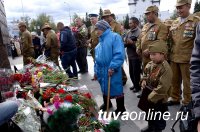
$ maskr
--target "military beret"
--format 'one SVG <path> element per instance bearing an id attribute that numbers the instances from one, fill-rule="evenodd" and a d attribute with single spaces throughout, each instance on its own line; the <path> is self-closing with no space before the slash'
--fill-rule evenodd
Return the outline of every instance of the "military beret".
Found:
<path id="1" fill-rule="evenodd" d="M 18 27 L 25 26 L 26 28 L 26 23 L 21 21 L 21 22 L 18 23 Z"/>
<path id="2" fill-rule="evenodd" d="M 148 48 L 149 50 L 149 52 L 158 53 L 162 53 L 166 54 L 167 52 L 167 46 L 165 42 L 166 41 L 159 40 L 155 40 L 157 41 L 154 41 L 150 44 Z"/>
<path id="3" fill-rule="evenodd" d="M 89 14 L 89 17 L 98 17 L 98 14 Z"/>
<path id="4" fill-rule="evenodd" d="M 191 4 L 192 2 L 192 0 L 177 0 L 176 4 L 176 8 L 177 6 L 181 6 L 187 4 Z"/>
<path id="5" fill-rule="evenodd" d="M 144 14 L 146 14 L 150 12 L 157 12 L 157 14 L 159 10 L 157 6 L 153 5 L 155 6 L 151 6 L 147 7 L 147 8 Z"/>

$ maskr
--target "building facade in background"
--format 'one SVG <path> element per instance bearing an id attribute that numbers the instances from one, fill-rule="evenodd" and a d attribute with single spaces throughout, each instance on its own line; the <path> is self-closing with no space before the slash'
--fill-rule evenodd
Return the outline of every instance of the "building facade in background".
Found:
<path id="1" fill-rule="evenodd" d="M 1 36 L 0 37 L 2 38 L 3 42 L 3 44 L 8 44 L 9 42 L 9 34 L 8 30 L 7 23 L 6 15 L 4 5 L 2 0 L 0 0 L 0 28 Z"/>
<path id="2" fill-rule="evenodd" d="M 147 7 L 153 5 L 155 5 L 159 7 L 159 11 L 160 9 L 160 4 L 161 0 L 129 0 L 129 4 L 128 2 L 130 12 L 129 13 L 130 17 L 134 16 L 138 18 L 142 23 L 144 19 L 144 13 Z M 159 19 L 160 17 L 162 21 L 163 20 L 170 18 L 171 14 L 172 15 L 168 10 L 166 11 L 160 11 L 159 14 Z"/>

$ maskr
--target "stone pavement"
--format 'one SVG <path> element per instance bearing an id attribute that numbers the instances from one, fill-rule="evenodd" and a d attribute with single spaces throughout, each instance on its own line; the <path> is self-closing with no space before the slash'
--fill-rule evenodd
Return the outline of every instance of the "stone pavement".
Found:
<path id="1" fill-rule="evenodd" d="M 74 85 L 85 85 L 89 88 L 92 93 L 94 98 L 96 101 L 98 106 L 100 106 L 102 103 L 102 97 L 100 89 L 100 86 L 97 81 L 93 81 L 91 80 L 93 76 L 93 61 L 91 57 L 92 56 L 88 56 L 88 62 L 89 72 L 86 74 L 79 74 L 79 79 L 78 81 L 74 81 Z M 127 111 L 130 112 L 140 112 L 140 110 L 137 106 L 139 100 L 136 96 L 136 94 L 129 90 L 129 87 L 131 87 L 131 83 L 130 78 L 128 72 L 128 66 L 126 62 L 124 64 L 124 68 L 126 73 L 128 77 L 128 79 L 127 83 L 124 87 L 125 101 L 125 106 Z M 141 119 L 142 120 L 132 120 L 128 119 L 130 120 L 124 121 L 120 120 L 121 124 L 121 132 L 140 132 L 140 128 L 141 129 L 147 126 L 147 122 Z M 163 131 L 166 132 L 171 132 L 170 128 L 174 122 L 174 120 L 176 117 L 176 113 L 179 109 L 180 106 L 171 106 L 173 107 L 169 107 L 170 114 L 172 115 L 170 120 L 167 121 L 167 125 L 165 130 Z M 9 57 L 10 62 L 13 69 L 13 65 L 15 65 L 19 68 L 21 68 L 23 67 L 22 62 L 22 57 L 18 57 L 13 60 L 11 59 L 13 58 Z M 116 104 L 114 98 L 112 101 L 114 107 L 113 110 L 116 109 Z M 178 122 L 177 125 L 175 127 L 176 132 L 179 132 L 178 126 L 179 124 Z"/>

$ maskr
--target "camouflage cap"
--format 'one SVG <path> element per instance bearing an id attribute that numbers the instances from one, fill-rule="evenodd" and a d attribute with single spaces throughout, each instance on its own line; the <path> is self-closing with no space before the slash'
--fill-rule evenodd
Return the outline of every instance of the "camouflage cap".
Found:
<path id="1" fill-rule="evenodd" d="M 157 12 L 157 14 L 159 10 L 157 6 L 155 5 L 153 6 L 149 6 L 146 10 L 144 14 L 146 14 L 150 12 Z"/>
<path id="2" fill-rule="evenodd" d="M 52 29 L 48 23 L 44 23 L 46 24 L 42 27 L 42 31 L 44 31 L 44 29 Z"/>
<path id="3" fill-rule="evenodd" d="M 103 11 L 103 13 L 102 17 L 109 16 L 112 14 L 110 10 L 108 9 L 107 9 Z"/>
<path id="4" fill-rule="evenodd" d="M 26 23 L 22 21 L 18 23 L 18 27 L 25 26 L 26 28 Z"/>
<path id="5" fill-rule="evenodd" d="M 192 2 L 192 0 L 177 0 L 176 4 L 176 8 L 177 6 L 181 6 L 187 4 L 191 4 Z"/>
<path id="6" fill-rule="evenodd" d="M 149 52 L 163 53 L 166 54 L 167 52 L 167 46 L 165 42 L 166 41 L 159 40 L 155 40 L 157 41 L 153 41 L 149 46 Z"/>

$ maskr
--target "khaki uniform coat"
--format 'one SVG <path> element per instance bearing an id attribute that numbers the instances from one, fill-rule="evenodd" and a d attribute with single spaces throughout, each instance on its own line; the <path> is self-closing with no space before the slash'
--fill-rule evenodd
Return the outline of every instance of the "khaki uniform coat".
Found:
<path id="1" fill-rule="evenodd" d="M 149 44 L 153 43 L 151 42 L 157 40 L 162 40 L 166 41 L 167 39 L 168 31 L 167 26 L 166 26 L 162 23 L 160 19 L 158 19 L 154 22 L 156 23 L 151 24 L 149 23 L 145 24 L 143 28 L 142 29 L 141 33 L 137 42 L 137 50 L 141 53 L 147 49 L 148 49 Z M 151 61 L 149 56 L 147 57 L 143 55 L 142 56 L 143 66 L 145 67 L 147 63 Z"/>
<path id="2" fill-rule="evenodd" d="M 34 58 L 34 48 L 32 42 L 32 38 L 30 32 L 27 30 L 23 32 L 21 38 L 22 45 L 22 49 L 23 61 L 24 65 L 26 65 L 30 63 L 30 58 Z"/>
<path id="3" fill-rule="evenodd" d="M 58 40 L 56 35 L 53 31 L 49 31 L 46 37 L 46 38 L 45 50 L 50 50 L 50 57 L 47 59 L 54 62 L 57 66 L 59 65 L 58 61 L 59 51 Z"/>
<path id="4" fill-rule="evenodd" d="M 148 63 L 145 68 L 144 71 L 143 79 L 141 80 L 146 80 L 147 86 L 150 86 L 154 88 L 152 92 L 149 94 L 148 99 L 151 102 L 155 103 L 155 104 L 159 102 L 166 103 L 170 94 L 170 90 L 172 78 L 172 71 L 170 66 L 167 61 L 162 61 L 164 62 L 160 64 L 156 64 L 151 61 L 151 62 Z"/>

